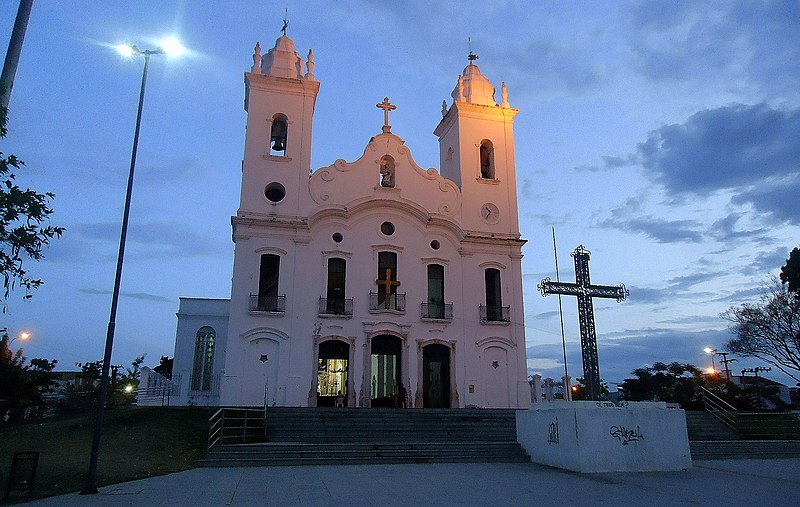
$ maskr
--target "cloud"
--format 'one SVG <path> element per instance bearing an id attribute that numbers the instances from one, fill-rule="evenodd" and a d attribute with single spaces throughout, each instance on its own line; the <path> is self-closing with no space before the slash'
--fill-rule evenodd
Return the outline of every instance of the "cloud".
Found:
<path id="1" fill-rule="evenodd" d="M 800 32 L 797 28 L 797 21 L 800 17 L 800 4 L 794 0 L 762 2 L 673 2 L 668 5 L 658 2 L 642 2 L 625 10 L 630 29 L 625 31 L 632 57 L 633 68 L 649 80 L 672 83 L 684 82 L 696 89 L 723 91 L 743 91 L 756 90 L 777 97 L 797 93 L 796 84 L 800 76 L 800 68 L 795 63 L 800 60 Z"/>
<path id="2" fill-rule="evenodd" d="M 174 299 L 152 294 L 139 292 L 123 292 L 119 293 L 121 297 L 125 297 L 133 299 L 156 302 L 162 302 L 175 303 Z M 88 288 L 81 288 L 79 292 L 95 295 L 111 295 L 113 291 Z"/>
<path id="3" fill-rule="evenodd" d="M 702 225 L 693 220 L 666 220 L 650 215 L 638 218 L 630 218 L 614 217 L 598 222 L 598 226 L 623 230 L 628 232 L 641 233 L 660 243 L 686 242 L 697 243 L 702 241 L 703 235 L 699 230 Z"/>
<path id="4" fill-rule="evenodd" d="M 178 226 L 170 222 L 149 222 L 132 224 L 128 230 L 128 241 L 148 246 L 152 255 L 159 257 L 166 255 L 180 255 L 184 257 L 209 256 L 226 256 L 230 253 L 226 240 Z M 115 242 L 119 241 L 120 227 L 119 223 L 105 222 L 78 224 L 72 228 L 76 236 L 88 240 Z"/>
<path id="5" fill-rule="evenodd" d="M 790 250 L 788 247 L 779 247 L 773 250 L 762 252 L 756 255 L 752 262 L 743 269 L 743 273 L 747 275 L 753 275 L 770 273 L 777 274 L 788 258 Z"/>
<path id="6" fill-rule="evenodd" d="M 743 215 L 742 213 L 731 213 L 726 216 L 715 221 L 709 228 L 709 234 L 715 239 L 722 242 L 729 242 L 745 240 L 765 240 L 768 236 L 768 230 L 764 228 L 760 228 L 749 230 L 741 230 L 736 227 Z"/>
<path id="7" fill-rule="evenodd" d="M 751 105 L 733 104 L 728 106 L 696 112 L 681 124 L 666 125 L 649 133 L 647 139 L 636 147 L 636 154 L 648 177 L 663 185 L 667 192 L 674 197 L 698 196 L 708 197 L 719 191 L 728 190 L 733 192 L 732 203 L 739 205 L 750 204 L 757 210 L 769 213 L 779 220 L 796 224 L 800 223 L 800 203 L 796 196 L 800 194 L 800 120 L 800 109 L 775 109 L 763 104 Z M 725 226 L 731 224 L 724 221 L 716 224 L 716 232 L 725 232 Z"/>

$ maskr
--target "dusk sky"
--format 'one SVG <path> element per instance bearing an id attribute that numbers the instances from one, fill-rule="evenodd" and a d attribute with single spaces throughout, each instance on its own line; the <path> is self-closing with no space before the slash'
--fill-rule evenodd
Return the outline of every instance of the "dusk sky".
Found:
<path id="1" fill-rule="evenodd" d="M 386 96 L 398 107 L 389 120 L 421 168 L 439 167 L 439 147 L 433 131 L 467 58 L 469 36 L 480 68 L 498 89 L 506 81 L 511 105 L 521 111 L 515 121 L 516 158 L 523 253 L 528 370 L 559 378 L 563 373 L 557 297 L 542 298 L 535 286 L 545 277 L 555 278 L 551 226 L 556 226 L 561 280 L 575 281 L 570 252 L 581 243 L 591 251 L 591 281 L 600 284 L 625 283 L 632 293 L 626 302 L 595 300 L 601 377 L 614 385 L 634 369 L 661 360 L 711 364 L 704 347 L 722 348 L 731 335 L 720 313 L 733 305 L 754 301 L 800 240 L 800 1 L 616 2 L 325 2 L 35 1 L 10 103 L 9 132 L 0 149 L 27 162 L 18 175 L 19 186 L 54 192 L 52 224 L 67 228 L 39 263 L 26 263 L 32 274 L 46 281 L 29 302 L 16 290 L 0 320 L 13 336 L 24 329 L 33 335 L 24 345 L 26 357 L 57 358 L 60 370 L 75 369 L 75 363 L 102 358 L 142 67 L 141 59 L 123 59 L 110 46 L 123 41 L 154 49 L 158 38 L 174 34 L 190 49 L 183 58 L 152 57 L 146 95 L 113 360 L 121 365 L 146 352 L 146 365 L 156 365 L 161 355 L 173 356 L 178 296 L 229 297 L 233 257 L 230 221 L 238 206 L 245 124 L 243 72 L 250 70 L 255 41 L 272 48 L 288 6 L 289 31 L 301 56 L 314 48 L 316 77 L 321 83 L 313 127 L 312 170 L 339 160 L 355 161 L 383 124 L 383 113 L 374 106 Z M 581 377 L 577 310 L 574 298 L 563 298 L 570 374 Z M 0 3 L 0 43 L 6 48 L 18 6 L 17 0 Z M 740 359 L 733 370 L 764 364 Z M 768 376 L 785 382 L 789 379 L 774 370 Z"/>

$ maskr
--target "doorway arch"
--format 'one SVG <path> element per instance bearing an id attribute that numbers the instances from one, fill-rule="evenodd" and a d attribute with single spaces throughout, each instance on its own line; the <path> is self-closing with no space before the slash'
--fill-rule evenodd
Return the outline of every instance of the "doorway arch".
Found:
<path id="1" fill-rule="evenodd" d="M 406 389 L 403 384 L 402 373 L 402 356 L 403 340 L 397 336 L 382 334 L 372 338 L 370 346 L 370 378 L 369 383 L 371 407 L 401 407 L 405 405 Z"/>
<path id="2" fill-rule="evenodd" d="M 450 385 L 451 375 L 451 348 L 446 345 L 434 343 L 422 347 L 422 374 L 423 408 L 451 408 L 451 389 Z"/>

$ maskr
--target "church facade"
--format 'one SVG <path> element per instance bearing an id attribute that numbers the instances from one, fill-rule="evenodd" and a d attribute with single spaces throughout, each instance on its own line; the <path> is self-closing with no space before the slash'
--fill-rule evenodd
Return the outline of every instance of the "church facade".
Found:
<path id="1" fill-rule="evenodd" d="M 230 300 L 182 298 L 178 318 L 171 403 L 230 406 L 469 407 L 528 407 L 531 398 L 527 375 L 521 273 L 522 245 L 518 222 L 513 123 L 517 110 L 510 107 L 504 82 L 499 103 L 495 100 L 495 89 L 471 59 L 455 85 L 450 105 L 443 104 L 442 118 L 434 131 L 440 143 L 440 170 L 419 168 L 401 137 L 392 132 L 389 122 L 392 105 L 387 98 L 377 105 L 384 120 L 380 132 L 367 142 L 362 157 L 352 162 L 340 160 L 311 172 L 310 161 L 315 101 L 321 85 L 314 75 L 314 54 L 301 59 L 292 40 L 283 34 L 265 55 L 257 44 L 251 70 L 245 73 L 245 106 L 247 121 L 240 204 L 232 221 L 235 256 Z"/>

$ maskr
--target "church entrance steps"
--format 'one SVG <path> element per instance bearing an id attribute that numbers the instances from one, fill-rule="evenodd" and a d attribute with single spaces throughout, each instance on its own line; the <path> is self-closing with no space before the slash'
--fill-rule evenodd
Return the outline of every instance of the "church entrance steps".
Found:
<path id="1" fill-rule="evenodd" d="M 198 465 L 203 466 L 252 466 L 393 463 L 516 462 L 529 462 L 530 458 L 516 440 L 516 420 L 514 410 L 448 409 L 355 409 L 331 408 L 294 408 L 272 407 L 267 409 L 264 442 L 234 445 L 216 445 Z"/>
<path id="2" fill-rule="evenodd" d="M 736 459 L 761 459 L 794 458 L 800 457 L 800 441 L 794 440 L 732 440 L 726 441 L 718 440 L 710 441 L 690 441 L 691 456 L 693 460 Z"/>

